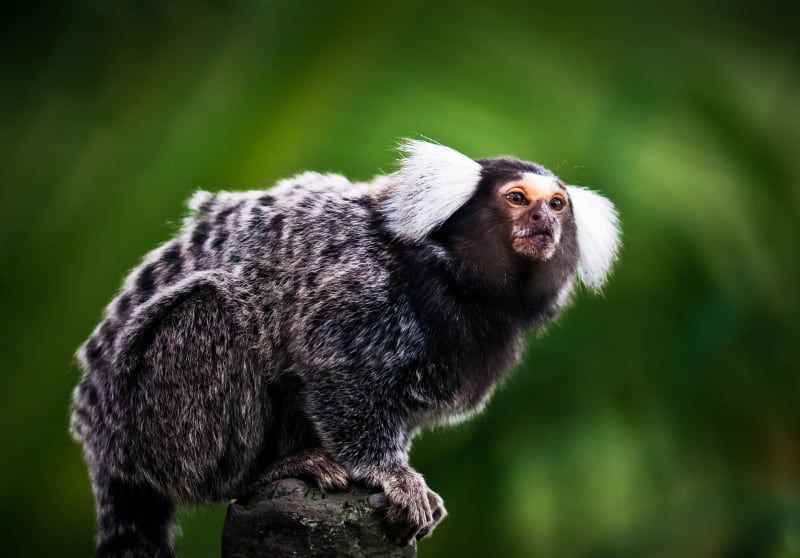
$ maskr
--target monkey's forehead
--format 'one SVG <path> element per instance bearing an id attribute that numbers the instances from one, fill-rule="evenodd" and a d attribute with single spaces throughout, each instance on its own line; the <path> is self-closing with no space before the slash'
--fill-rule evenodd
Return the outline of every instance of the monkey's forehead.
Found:
<path id="1" fill-rule="evenodd" d="M 520 180 L 524 179 L 532 184 L 537 183 L 541 184 L 554 182 L 557 187 L 564 188 L 563 184 L 554 173 L 542 166 L 536 163 L 520 160 L 508 157 L 493 158 L 481 159 L 477 161 L 481 167 L 481 177 L 496 184 L 516 180 Z"/>

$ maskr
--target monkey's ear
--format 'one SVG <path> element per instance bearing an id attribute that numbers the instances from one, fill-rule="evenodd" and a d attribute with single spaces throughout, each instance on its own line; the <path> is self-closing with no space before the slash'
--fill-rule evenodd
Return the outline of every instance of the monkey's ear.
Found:
<path id="1" fill-rule="evenodd" d="M 421 241 L 467 202 L 474 193 L 480 180 L 482 167 L 474 160 L 448 147 L 423 141 L 409 140 L 401 144 L 400 151 L 405 155 L 400 163 L 400 169 L 392 175 L 386 198 L 382 201 L 381 209 L 387 220 L 387 226 L 396 236 L 414 242 Z"/>
<path id="2" fill-rule="evenodd" d="M 595 291 L 599 291 L 604 284 L 616 259 L 620 243 L 619 215 L 611 201 L 597 193 L 581 187 L 570 186 L 567 188 L 573 207 L 577 231 L 577 239 L 579 251 L 578 264 L 578 276 L 585 285 Z"/>

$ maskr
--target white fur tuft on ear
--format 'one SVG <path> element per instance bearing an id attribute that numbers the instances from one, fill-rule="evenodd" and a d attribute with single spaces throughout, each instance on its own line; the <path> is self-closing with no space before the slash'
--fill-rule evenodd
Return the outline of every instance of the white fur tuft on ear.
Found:
<path id="1" fill-rule="evenodd" d="M 594 191 L 570 185 L 567 189 L 573 206 L 577 231 L 577 239 L 579 251 L 578 268 L 578 276 L 586 286 L 595 291 L 599 291 L 605 282 L 616 259 L 620 243 L 620 231 L 618 214 L 612 202 Z"/>
<path id="2" fill-rule="evenodd" d="M 420 241 L 444 222 L 469 200 L 477 188 L 481 175 L 481 164 L 448 147 L 418 140 L 408 140 L 399 148 L 405 155 L 401 162 L 400 169 L 392 175 L 386 198 L 382 201 L 382 210 L 387 220 L 388 227 L 397 237 L 414 242 Z"/>

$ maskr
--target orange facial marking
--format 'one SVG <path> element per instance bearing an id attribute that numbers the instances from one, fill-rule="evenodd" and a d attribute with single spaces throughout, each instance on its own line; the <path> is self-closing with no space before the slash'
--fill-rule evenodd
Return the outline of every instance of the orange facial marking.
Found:
<path id="1" fill-rule="evenodd" d="M 521 179 L 515 180 L 503 186 L 500 191 L 503 196 L 516 190 L 522 192 L 531 204 L 541 199 L 549 200 L 554 194 L 559 193 L 564 195 L 564 191 L 559 187 L 554 177 L 548 177 L 539 175 L 532 173 L 525 173 Z"/>

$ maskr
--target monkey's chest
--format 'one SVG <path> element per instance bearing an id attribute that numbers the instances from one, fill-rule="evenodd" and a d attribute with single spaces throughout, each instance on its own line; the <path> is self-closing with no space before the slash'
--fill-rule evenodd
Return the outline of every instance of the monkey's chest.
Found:
<path id="1" fill-rule="evenodd" d="M 433 382 L 428 383 L 427 390 L 432 397 L 428 399 L 430 405 L 427 413 L 434 422 L 442 422 L 452 424 L 460 422 L 480 412 L 489 400 L 499 382 L 508 375 L 520 358 L 522 344 L 518 336 L 497 341 L 478 343 L 469 348 L 464 348 L 457 354 L 442 354 L 434 367 L 438 372 L 432 375 Z"/>

